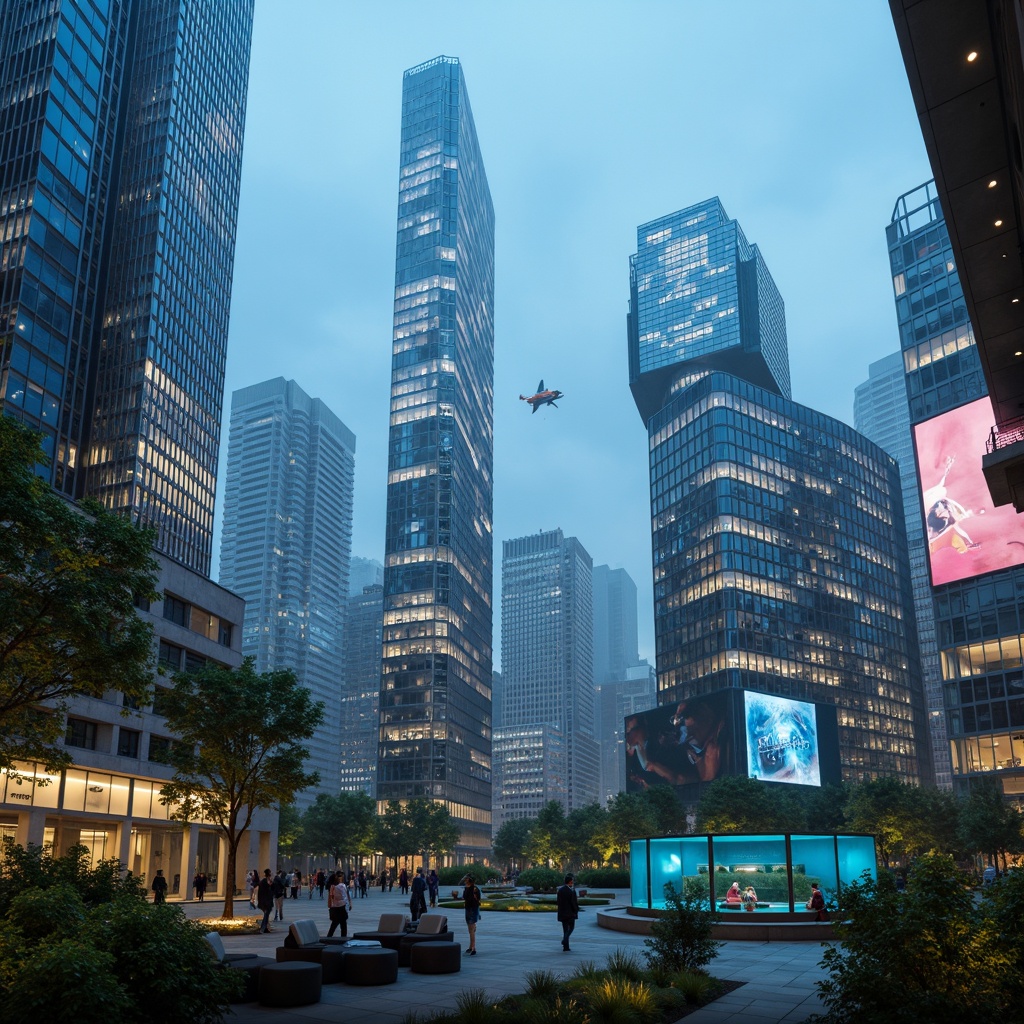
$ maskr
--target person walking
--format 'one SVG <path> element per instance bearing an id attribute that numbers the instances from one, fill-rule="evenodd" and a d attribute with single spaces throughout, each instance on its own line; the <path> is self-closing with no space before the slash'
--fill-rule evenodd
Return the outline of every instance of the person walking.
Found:
<path id="1" fill-rule="evenodd" d="M 398 880 L 401 894 L 407 896 L 409 887 L 408 874 L 407 870 L 403 867 L 400 872 Z"/>
<path id="2" fill-rule="evenodd" d="M 382 896 L 387 891 L 388 877 L 388 870 L 386 866 L 382 870 L 379 879 Z"/>
<path id="3" fill-rule="evenodd" d="M 477 925 L 480 919 L 480 907 L 482 900 L 482 895 L 480 890 L 475 884 L 473 875 L 467 875 L 465 879 L 465 885 L 462 898 L 464 902 L 465 916 L 469 938 L 469 947 L 466 955 L 477 955 L 476 942 L 476 933 Z"/>
<path id="4" fill-rule="evenodd" d="M 574 875 L 570 873 L 565 876 L 563 885 L 557 891 L 557 917 L 562 926 L 563 932 L 562 945 L 563 951 L 570 951 L 569 941 L 577 920 L 579 911 L 578 897 L 574 887 Z"/>
<path id="5" fill-rule="evenodd" d="M 427 886 L 422 867 L 417 867 L 411 888 L 410 908 L 411 916 L 413 921 L 418 921 L 419 916 L 427 910 L 425 897 Z"/>
<path id="6" fill-rule="evenodd" d="M 154 894 L 154 904 L 165 904 L 168 885 L 162 869 L 158 868 L 151 887 Z"/>
<path id="7" fill-rule="evenodd" d="M 429 904 L 431 908 L 435 908 L 437 904 L 437 900 L 439 885 L 439 879 L 435 869 L 431 869 L 427 882 L 429 894 Z"/>
<path id="8" fill-rule="evenodd" d="M 323 900 L 327 877 L 323 869 L 318 869 L 316 880 L 320 898 Z"/>
<path id="9" fill-rule="evenodd" d="M 296 868 L 293 872 L 291 879 L 291 898 L 294 900 L 298 899 L 300 888 L 301 890 L 302 878 L 301 872 Z"/>
<path id="10" fill-rule="evenodd" d="M 257 888 L 257 908 L 263 912 L 263 919 L 259 930 L 261 934 L 270 932 L 269 922 L 270 914 L 274 907 L 274 900 L 270 868 L 265 868 L 264 876 L 259 882 Z"/>
<path id="11" fill-rule="evenodd" d="M 332 937 L 336 928 L 340 927 L 340 937 L 347 937 L 347 920 L 352 907 L 350 893 L 341 873 L 335 871 L 328 879 L 328 912 L 331 923 L 327 935 Z"/>
<path id="12" fill-rule="evenodd" d="M 284 916 L 283 905 L 286 889 L 283 872 L 279 869 L 271 884 L 274 903 L 274 920 L 284 921 Z"/>
<path id="13" fill-rule="evenodd" d="M 368 894 L 367 891 L 368 881 L 365 868 L 361 868 L 358 875 L 358 885 L 360 898 L 366 898 Z"/>

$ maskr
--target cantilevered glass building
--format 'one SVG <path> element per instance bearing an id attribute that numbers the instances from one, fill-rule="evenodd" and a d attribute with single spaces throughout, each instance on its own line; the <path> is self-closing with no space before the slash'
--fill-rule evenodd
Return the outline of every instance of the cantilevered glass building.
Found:
<path id="1" fill-rule="evenodd" d="M 27 0 L 0 5 L 0 231 L 5 242 L 0 263 L 0 409 L 43 433 L 49 482 L 68 497 L 90 496 L 157 529 L 158 550 L 207 575 L 211 564 L 214 503 L 253 8 L 253 0 Z"/>
<path id="2" fill-rule="evenodd" d="M 896 461 L 849 426 L 790 400 L 784 306 L 760 253 L 714 198 L 638 228 L 638 251 L 631 261 L 631 299 L 628 323 L 631 388 L 649 433 L 658 705 L 678 704 L 696 696 L 734 687 L 837 706 L 840 762 L 844 779 L 892 776 L 915 782 L 931 779 L 903 523 L 900 481 Z"/>
<path id="3" fill-rule="evenodd" d="M 441 56 L 405 72 L 403 91 L 388 475 L 378 800 L 422 797 L 443 803 L 463 830 L 459 855 L 476 855 L 491 844 L 492 523 L 494 214 L 462 69 L 457 59 Z"/>

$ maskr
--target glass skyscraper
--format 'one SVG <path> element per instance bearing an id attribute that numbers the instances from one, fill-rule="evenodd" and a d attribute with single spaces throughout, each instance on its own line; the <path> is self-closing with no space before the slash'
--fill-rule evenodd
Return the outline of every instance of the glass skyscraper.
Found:
<path id="1" fill-rule="evenodd" d="M 942 703 L 954 791 L 966 794 L 972 786 L 996 780 L 1007 797 L 1020 805 L 1024 797 L 1024 621 L 1021 600 L 1024 590 L 1024 523 L 1010 506 L 994 507 L 981 465 L 993 413 L 953 251 L 934 182 L 928 182 L 898 198 L 887 232 L 893 290 L 922 500 L 915 510 L 921 524 L 922 552 L 930 571 L 941 676 Z"/>
<path id="2" fill-rule="evenodd" d="M 850 427 L 790 400 L 784 307 L 758 251 L 715 198 L 638 228 L 638 251 L 631 261 L 631 299 L 628 323 L 631 386 L 649 435 L 658 702 L 662 706 L 729 687 L 836 705 L 839 723 L 839 758 L 844 779 L 890 775 L 914 782 L 931 779 L 903 525 L 899 475 L 895 460 Z"/>
<path id="3" fill-rule="evenodd" d="M 378 800 L 424 798 L 443 803 L 463 831 L 458 855 L 479 855 L 491 842 L 491 767 L 494 214 L 461 64 L 443 55 L 405 72 L 403 87 L 385 552 L 383 661 L 381 678 Z"/>
<path id="4" fill-rule="evenodd" d="M 341 791 L 361 792 L 375 798 L 378 749 L 379 706 L 382 648 L 383 586 L 375 583 L 364 586 L 361 593 L 348 597 L 342 637 L 342 683 L 340 748 L 341 762 Z"/>
<path id="5" fill-rule="evenodd" d="M 502 574 L 502 755 L 496 742 L 495 769 L 501 783 L 494 796 L 501 818 L 533 816 L 550 800 L 557 800 L 569 812 L 597 801 L 600 763 L 594 734 L 595 696 L 593 684 L 593 569 L 591 557 L 576 537 L 565 537 L 560 529 L 506 541 L 503 545 Z M 528 736 L 543 753 L 532 759 L 522 756 Z"/>
<path id="6" fill-rule="evenodd" d="M 215 490 L 253 8 L 253 0 L 27 0 L 0 7 L 0 219 L 5 243 L 0 261 L 0 409 L 43 433 L 48 479 L 58 491 L 75 498 L 88 494 L 158 530 L 157 549 L 206 575 L 210 570 Z"/>
<path id="7" fill-rule="evenodd" d="M 948 789 L 951 785 L 950 760 L 943 707 L 942 679 L 936 642 L 934 614 L 921 509 L 921 496 L 912 439 L 903 360 L 899 351 L 869 365 L 869 379 L 856 387 L 854 399 L 854 426 L 858 431 L 877 443 L 898 461 L 900 469 L 907 540 L 924 691 L 927 709 L 931 753 L 937 786 Z"/>
<path id="8" fill-rule="evenodd" d="M 246 599 L 241 653 L 254 658 L 258 672 L 289 668 L 325 707 L 323 721 L 308 744 L 310 754 L 306 767 L 320 772 L 320 791 L 337 794 L 341 779 L 342 628 L 347 604 L 353 504 L 355 436 L 321 400 L 311 398 L 293 381 L 277 378 L 235 391 L 232 397 L 219 582 Z M 300 807 L 310 804 L 317 794 L 309 789 L 296 798 Z"/>

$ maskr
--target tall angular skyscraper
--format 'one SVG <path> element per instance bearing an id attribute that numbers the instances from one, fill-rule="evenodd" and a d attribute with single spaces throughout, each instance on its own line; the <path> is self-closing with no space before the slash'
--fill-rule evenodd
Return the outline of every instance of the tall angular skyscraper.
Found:
<path id="1" fill-rule="evenodd" d="M 648 431 L 659 705 L 677 704 L 717 690 L 741 689 L 837 706 L 840 770 L 846 780 L 888 775 L 911 781 L 931 780 L 898 471 L 893 457 L 840 422 L 790 400 L 784 305 L 758 250 L 714 198 L 638 228 L 638 252 L 632 259 L 628 332 L 631 388 Z M 713 776 L 712 767 L 700 749 L 692 753 L 700 782 Z"/>
<path id="2" fill-rule="evenodd" d="M 639 666 L 637 615 L 637 591 L 635 583 L 625 569 L 601 565 L 593 567 L 594 669 L 594 684 L 625 680 L 629 669 Z"/>
<path id="3" fill-rule="evenodd" d="M 207 575 L 211 564 L 214 503 L 253 8 L 253 0 L 110 0 L 101 4 L 68 0 L 27 0 L 0 6 L 0 230 L 5 241 L 0 266 L 0 410 L 43 432 L 51 485 L 71 498 L 89 495 L 157 530 L 157 550 Z"/>
<path id="4" fill-rule="evenodd" d="M 361 593 L 348 597 L 342 640 L 342 686 L 340 748 L 341 758 L 341 790 L 376 796 L 376 787 L 379 723 L 379 694 L 382 648 L 383 588 L 381 584 L 368 584 Z"/>
<path id="5" fill-rule="evenodd" d="M 922 672 L 922 679 L 928 716 L 930 745 L 936 784 L 945 789 L 951 788 L 950 757 L 943 707 L 942 677 L 936 640 L 935 622 L 928 568 L 927 549 L 921 510 L 921 496 L 910 425 L 903 356 L 897 352 L 869 365 L 869 379 L 856 387 L 854 401 L 854 427 L 894 456 L 899 463 L 903 496 L 907 542 Z"/>
<path id="6" fill-rule="evenodd" d="M 295 382 L 277 378 L 233 392 L 232 399 L 219 581 L 246 600 L 242 647 L 243 655 L 254 657 L 259 672 L 289 668 L 325 707 L 323 721 L 309 744 L 311 755 L 306 767 L 320 772 L 320 790 L 336 795 L 340 786 L 340 763 L 342 626 L 347 602 L 352 523 L 355 436 L 321 400 L 309 398 Z M 317 794 L 306 790 L 296 802 L 307 806 Z"/>
<path id="7" fill-rule="evenodd" d="M 463 831 L 458 855 L 479 855 L 491 842 L 492 523 L 494 214 L 462 69 L 457 59 L 441 56 L 405 72 L 403 90 L 386 529 L 380 754 L 378 800 L 424 798 L 443 803 Z"/>
<path id="8" fill-rule="evenodd" d="M 495 741 L 497 825 L 512 817 L 534 816 L 549 800 L 559 801 L 568 812 L 598 800 L 599 762 L 594 730 L 592 559 L 580 542 L 555 530 L 503 542 L 502 570 L 502 726 Z"/>

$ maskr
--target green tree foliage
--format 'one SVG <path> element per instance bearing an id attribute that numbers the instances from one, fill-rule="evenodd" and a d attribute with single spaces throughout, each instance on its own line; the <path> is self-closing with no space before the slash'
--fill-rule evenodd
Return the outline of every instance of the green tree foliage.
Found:
<path id="1" fill-rule="evenodd" d="M 609 802 L 607 814 L 599 830 L 592 839 L 607 861 L 617 854 L 621 866 L 627 867 L 630 839 L 657 834 L 658 822 L 655 809 L 642 793 L 620 793 Z"/>
<path id="2" fill-rule="evenodd" d="M 403 810 L 406 823 L 405 835 L 411 846 L 406 848 L 416 851 L 417 855 L 439 857 L 455 848 L 461 835 L 461 831 L 458 826 L 451 818 L 450 812 L 443 804 L 420 798 L 415 798 L 407 802 Z"/>
<path id="3" fill-rule="evenodd" d="M 840 944 L 827 946 L 821 964 L 830 977 L 817 985 L 827 1012 L 816 1019 L 823 1024 L 956 1024 L 971 1020 L 1020 1020 L 1018 964 L 992 917 L 977 905 L 950 857 L 931 854 L 920 857 L 910 870 L 906 892 L 897 892 L 892 876 L 885 872 L 876 882 L 866 878 L 841 889 L 835 927 Z"/>
<path id="4" fill-rule="evenodd" d="M 312 736 L 323 715 L 323 708 L 287 669 L 259 674 L 250 658 L 236 671 L 209 663 L 197 672 L 176 674 L 173 687 L 166 695 L 167 726 L 180 737 L 169 755 L 176 774 L 161 791 L 161 800 L 169 805 L 172 819 L 189 823 L 203 818 L 223 833 L 227 847 L 224 917 L 232 918 L 238 847 L 258 808 L 271 808 L 292 801 L 296 793 L 318 782 L 317 772 L 307 773 L 303 764 L 310 754 L 302 742 Z"/>
<path id="5" fill-rule="evenodd" d="M 656 834 L 680 834 L 686 832 L 686 814 L 674 787 L 665 785 L 654 785 L 648 787 L 642 795 L 654 814 Z"/>
<path id="6" fill-rule="evenodd" d="M 366 793 L 344 792 L 336 796 L 321 793 L 301 817 L 301 846 L 314 854 L 330 854 L 335 865 L 341 864 L 347 857 L 360 858 L 372 852 L 374 846 L 376 811 L 375 801 Z"/>
<path id="7" fill-rule="evenodd" d="M 303 816 L 293 804 L 289 802 L 281 805 L 279 809 L 278 828 L 278 854 L 290 857 L 307 851 L 303 841 Z"/>
<path id="8" fill-rule="evenodd" d="M 652 923 L 650 937 L 643 942 L 649 951 L 645 954 L 652 968 L 669 972 L 704 969 L 715 957 L 722 943 L 712 938 L 711 929 L 717 918 L 717 911 L 711 906 L 707 881 L 700 878 L 686 878 L 681 892 L 671 882 L 665 885 L 666 913 Z"/>
<path id="9" fill-rule="evenodd" d="M 564 809 L 558 801 L 551 800 L 541 810 L 533 822 L 530 834 L 529 856 L 534 863 L 540 865 L 550 862 L 555 865 L 561 865 L 564 855 L 566 822 Z"/>
<path id="10" fill-rule="evenodd" d="M 506 820 L 499 829 L 495 836 L 493 843 L 493 852 L 497 861 L 503 864 L 508 868 L 515 866 L 522 866 L 528 855 L 532 819 L 520 818 Z"/>
<path id="11" fill-rule="evenodd" d="M 377 818 L 375 824 L 375 845 L 388 861 L 397 862 L 398 858 L 408 854 L 414 849 L 414 839 L 409 833 L 409 822 L 400 802 L 396 800 L 389 800 L 382 815 Z"/>
<path id="12" fill-rule="evenodd" d="M 993 780 L 983 780 L 986 784 L 972 789 L 968 798 L 962 802 L 959 809 L 958 837 L 964 850 L 981 852 L 993 864 L 998 864 L 1001 856 L 1004 869 L 1007 855 L 1024 852 L 1024 841 L 1021 814 L 1004 800 L 1001 786 Z"/>
<path id="13" fill-rule="evenodd" d="M 955 844 L 957 805 L 951 796 L 936 790 L 926 790 L 893 778 L 881 778 L 853 786 L 846 808 L 847 827 L 852 831 L 871 833 L 876 837 L 876 847 L 879 858 L 887 869 L 894 863 L 906 863 L 915 856 L 931 851 L 950 852 Z"/>
<path id="14" fill-rule="evenodd" d="M 995 884 L 985 887 L 982 902 L 983 913 L 993 922 L 1001 946 L 1011 958 L 1011 967 L 1017 978 L 1024 977 L 1024 870 L 1017 867 Z"/>
<path id="15" fill-rule="evenodd" d="M 600 851 L 593 838 L 598 835 L 608 813 L 596 803 L 572 810 L 566 817 L 563 833 L 562 851 L 568 868 L 576 872 L 585 865 L 595 864 L 600 859 Z"/>
<path id="16" fill-rule="evenodd" d="M 152 628 L 136 614 L 135 598 L 155 598 L 156 563 L 151 555 L 152 532 L 140 529 L 93 501 L 83 501 L 78 508 L 59 497 L 34 472 L 34 466 L 45 461 L 36 436 L 8 417 L 0 416 L 0 605 L 0 768 L 10 768 L 15 760 L 38 760 L 55 769 L 71 761 L 66 752 L 53 746 L 64 732 L 62 709 L 69 698 L 80 695 L 100 697 L 108 690 L 121 690 L 129 699 L 145 704 L 151 683 Z"/>
<path id="17" fill-rule="evenodd" d="M 763 782 L 743 776 L 724 776 L 708 784 L 701 797 L 696 816 L 697 831 L 723 833 L 734 832 L 801 831 L 805 826 L 806 815 L 801 796 L 796 787 Z"/>

